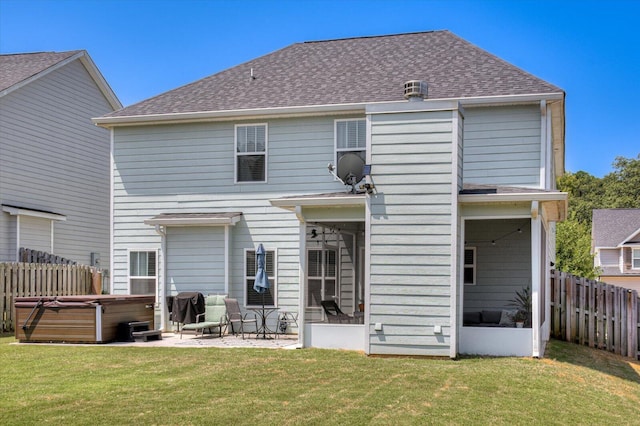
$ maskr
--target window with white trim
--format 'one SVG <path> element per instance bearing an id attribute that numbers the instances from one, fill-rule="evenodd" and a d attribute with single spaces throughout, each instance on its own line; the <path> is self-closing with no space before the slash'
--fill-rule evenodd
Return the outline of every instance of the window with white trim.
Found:
<path id="1" fill-rule="evenodd" d="M 256 250 L 245 249 L 245 298 L 247 307 L 261 307 L 263 302 L 263 294 L 257 293 L 253 288 L 258 265 L 257 266 Z M 275 250 L 266 250 L 265 267 L 270 286 L 268 291 L 264 295 L 264 302 L 265 306 L 270 307 L 276 306 L 276 299 L 274 295 L 277 295 L 276 268 L 276 260 L 277 258 Z"/>
<path id="2" fill-rule="evenodd" d="M 323 300 L 333 300 L 337 295 L 337 250 L 334 248 L 326 248 L 322 249 L 311 249 L 307 250 L 307 307 L 320 307 Z"/>
<path id="3" fill-rule="evenodd" d="M 465 247 L 464 252 L 464 272 L 463 274 L 464 284 L 471 285 L 476 285 L 476 247 Z"/>
<path id="4" fill-rule="evenodd" d="M 267 170 L 267 124 L 255 124 L 253 125 L 236 125 L 235 130 L 235 154 L 236 158 L 235 167 L 236 183 L 251 182 L 266 182 Z"/>
<path id="5" fill-rule="evenodd" d="M 154 295 L 157 287 L 157 251 L 129 251 L 129 282 L 130 294 L 135 295 Z"/>
<path id="6" fill-rule="evenodd" d="M 640 248 L 633 248 L 632 251 L 632 269 L 640 269 Z"/>
<path id="7" fill-rule="evenodd" d="M 337 167 L 338 162 L 343 155 L 347 153 L 354 153 L 358 155 L 366 162 L 366 119 L 349 119 L 347 120 L 335 120 L 335 141 L 336 155 L 335 159 Z"/>

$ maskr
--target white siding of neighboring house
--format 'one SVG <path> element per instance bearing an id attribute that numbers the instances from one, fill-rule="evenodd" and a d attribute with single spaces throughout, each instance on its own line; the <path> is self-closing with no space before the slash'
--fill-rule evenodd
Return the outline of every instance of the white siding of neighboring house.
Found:
<path id="1" fill-rule="evenodd" d="M 277 268 L 278 304 L 281 309 L 297 311 L 299 298 L 299 221 L 293 213 L 271 206 L 268 200 L 288 195 L 342 191 L 345 187 L 327 173 L 327 163 L 334 161 L 334 117 L 264 120 L 257 121 L 268 124 L 268 183 L 234 184 L 234 125 L 240 122 L 230 122 L 115 128 L 114 213 L 114 266 L 113 289 L 114 293 L 125 293 L 127 289 L 127 249 L 161 249 L 161 239 L 152 226 L 144 225 L 143 221 L 161 213 L 192 212 L 243 212 L 242 219 L 234 226 L 230 226 L 231 245 L 230 268 L 230 295 L 244 303 L 245 248 L 255 249 L 261 242 L 267 250 L 277 249 Z M 210 285 L 198 284 L 197 288 L 204 293 L 216 291 L 216 283 Z M 193 290 L 196 279 L 179 289 L 176 285 L 175 290 Z M 211 268 L 220 268 L 220 264 L 214 263 Z"/>
<path id="2" fill-rule="evenodd" d="M 539 105 L 528 105 L 524 106 L 515 106 L 472 108 L 465 108 L 464 137 L 464 183 L 470 183 L 533 187 L 540 187 L 541 129 L 541 117 Z"/>
<path id="3" fill-rule="evenodd" d="M 113 111 L 80 61 L 76 60 L 0 98 L 0 203 L 52 212 L 67 216 L 67 221 L 55 223 L 55 254 L 88 265 L 91 252 L 99 252 L 104 266 L 109 265 L 109 131 L 94 125 L 90 119 Z M 15 261 L 15 235 L 0 239 L 0 260 Z M 15 227 L 7 222 L 15 219 L 3 213 L 0 217 L 0 232 L 15 234 Z M 27 230 L 22 226 L 21 233 Z"/>
<path id="4" fill-rule="evenodd" d="M 371 119 L 371 152 L 373 181 L 377 190 L 370 200 L 370 309 L 369 354 L 392 354 L 397 353 L 419 355 L 450 356 L 452 325 L 451 313 L 453 300 L 452 286 L 454 239 L 451 234 L 457 221 L 452 190 L 458 178 L 456 170 L 452 170 L 459 143 L 455 136 L 458 132 L 453 119 L 457 111 L 439 111 L 435 112 L 408 112 L 393 114 L 372 114 Z M 435 325 L 442 326 L 442 334 L 433 333 Z M 382 323 L 382 331 L 374 331 L 374 323 Z"/>
<path id="5" fill-rule="evenodd" d="M 0 212 L 0 261 L 15 261 L 17 255 L 16 235 L 17 217 L 6 212 Z"/>

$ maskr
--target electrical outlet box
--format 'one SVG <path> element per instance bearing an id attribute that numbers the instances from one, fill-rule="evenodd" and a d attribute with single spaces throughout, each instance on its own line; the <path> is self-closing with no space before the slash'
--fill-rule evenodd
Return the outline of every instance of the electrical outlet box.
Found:
<path id="1" fill-rule="evenodd" d="M 442 329 L 441 325 L 435 325 L 434 328 L 434 334 L 442 334 Z"/>
<path id="2" fill-rule="evenodd" d="M 374 328 L 375 331 L 381 331 L 382 329 L 382 323 L 375 323 Z"/>

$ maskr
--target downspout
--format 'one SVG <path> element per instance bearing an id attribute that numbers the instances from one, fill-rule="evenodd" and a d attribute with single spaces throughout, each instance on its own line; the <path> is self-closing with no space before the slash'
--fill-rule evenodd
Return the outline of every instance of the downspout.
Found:
<path id="1" fill-rule="evenodd" d="M 155 230 L 161 237 L 161 250 L 162 268 L 161 280 L 158 276 L 158 282 L 159 290 L 156 294 L 156 303 L 160 308 L 160 326 L 159 330 L 164 331 L 166 319 L 166 311 L 167 307 L 165 306 L 166 296 L 166 255 L 165 257 L 166 249 L 166 232 L 161 225 L 155 224 Z"/>
<path id="2" fill-rule="evenodd" d="M 299 320 L 298 327 L 298 344 L 302 347 L 304 347 L 304 332 L 306 325 L 305 321 L 306 299 L 306 266 L 306 223 L 300 206 L 296 206 L 295 213 L 299 221 L 299 297 L 298 316 Z"/>

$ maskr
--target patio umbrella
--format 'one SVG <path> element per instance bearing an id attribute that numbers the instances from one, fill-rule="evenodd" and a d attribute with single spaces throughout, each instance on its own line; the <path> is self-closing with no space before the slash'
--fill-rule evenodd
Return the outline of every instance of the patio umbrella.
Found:
<path id="1" fill-rule="evenodd" d="M 257 293 L 262 294 L 262 323 L 263 338 L 266 338 L 266 331 L 265 316 L 264 312 L 265 308 L 265 294 L 269 291 L 270 285 L 266 270 L 266 252 L 262 244 L 259 245 L 256 251 L 257 269 L 253 288 Z"/>

